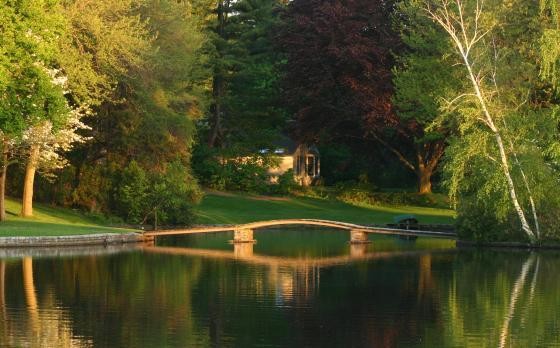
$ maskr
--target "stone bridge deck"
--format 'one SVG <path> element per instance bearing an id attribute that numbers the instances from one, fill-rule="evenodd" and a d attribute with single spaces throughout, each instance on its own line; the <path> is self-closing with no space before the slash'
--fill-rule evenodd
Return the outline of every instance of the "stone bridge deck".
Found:
<path id="1" fill-rule="evenodd" d="M 404 236 L 421 237 L 419 236 L 453 239 L 457 237 L 455 233 L 417 230 L 411 230 L 394 228 L 374 227 L 336 221 L 312 219 L 283 219 L 281 220 L 274 220 L 255 222 L 244 224 L 225 226 L 220 226 L 198 227 L 187 229 L 166 230 L 160 231 L 146 232 L 144 236 L 150 238 L 154 238 L 162 236 L 181 235 L 234 231 L 234 237 L 233 242 L 254 242 L 253 235 L 253 231 L 257 229 L 289 225 L 293 226 L 298 225 L 306 225 L 326 227 L 346 230 L 350 231 L 350 243 L 364 243 L 368 242 L 367 233 Z"/>

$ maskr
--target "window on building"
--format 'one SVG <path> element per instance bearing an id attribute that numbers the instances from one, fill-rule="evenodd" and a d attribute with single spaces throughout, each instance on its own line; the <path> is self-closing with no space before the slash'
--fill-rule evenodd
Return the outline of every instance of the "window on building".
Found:
<path id="1" fill-rule="evenodd" d="M 315 176 L 315 157 L 313 156 L 309 156 L 308 155 L 307 160 L 306 172 L 308 176 L 313 177 Z"/>

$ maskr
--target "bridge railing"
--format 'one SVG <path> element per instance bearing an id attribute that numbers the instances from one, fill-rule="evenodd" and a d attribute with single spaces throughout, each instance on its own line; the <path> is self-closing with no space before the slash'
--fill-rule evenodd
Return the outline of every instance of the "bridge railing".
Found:
<path id="1" fill-rule="evenodd" d="M 281 219 L 247 223 L 245 224 L 222 226 L 213 226 L 197 227 L 186 229 L 170 230 L 147 232 L 144 235 L 148 237 L 154 237 L 174 235 L 180 235 L 234 231 L 234 237 L 233 242 L 238 243 L 242 243 L 255 242 L 253 231 L 257 229 L 279 226 L 296 225 L 306 225 L 326 227 L 341 229 L 350 231 L 350 243 L 365 243 L 369 242 L 367 235 L 371 233 L 379 234 L 418 237 L 422 236 L 439 238 L 456 239 L 455 232 L 423 230 L 419 230 L 361 225 L 351 223 L 327 220 L 313 219 Z"/>

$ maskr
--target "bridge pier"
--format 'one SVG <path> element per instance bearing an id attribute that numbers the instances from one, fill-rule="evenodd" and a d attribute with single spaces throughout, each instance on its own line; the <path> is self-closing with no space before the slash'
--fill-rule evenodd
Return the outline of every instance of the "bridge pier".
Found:
<path id="1" fill-rule="evenodd" d="M 253 256 L 253 253 L 254 243 L 235 243 L 234 246 L 234 254 L 235 258 L 249 258 Z"/>
<path id="2" fill-rule="evenodd" d="M 350 244 L 350 257 L 355 258 L 360 258 L 366 256 L 367 252 L 367 243 L 353 243 L 355 244 Z"/>
<path id="3" fill-rule="evenodd" d="M 350 233 L 350 243 L 353 244 L 361 244 L 370 243 L 369 239 L 368 241 L 368 236 L 366 232 L 362 230 L 351 230 Z"/>
<path id="4" fill-rule="evenodd" d="M 234 243 L 255 243 L 256 241 L 253 237 L 253 230 L 251 229 L 238 229 L 234 230 L 234 237 L 232 241 Z"/>

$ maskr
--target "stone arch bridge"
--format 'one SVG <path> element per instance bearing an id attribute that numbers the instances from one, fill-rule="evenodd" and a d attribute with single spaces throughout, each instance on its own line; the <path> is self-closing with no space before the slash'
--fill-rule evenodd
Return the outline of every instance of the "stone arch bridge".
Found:
<path id="1" fill-rule="evenodd" d="M 418 230 L 368 226 L 336 221 L 313 219 L 282 219 L 278 220 L 271 220 L 234 225 L 197 227 L 185 229 L 166 230 L 147 232 L 143 235 L 149 239 L 164 236 L 210 233 L 234 231 L 233 243 L 248 243 L 255 242 L 253 232 L 257 229 L 288 225 L 293 226 L 301 225 L 326 227 L 331 228 L 346 230 L 350 232 L 350 243 L 368 243 L 368 233 L 391 235 L 417 237 L 421 236 L 452 239 L 456 239 L 456 234 L 451 232 L 442 232 Z"/>

